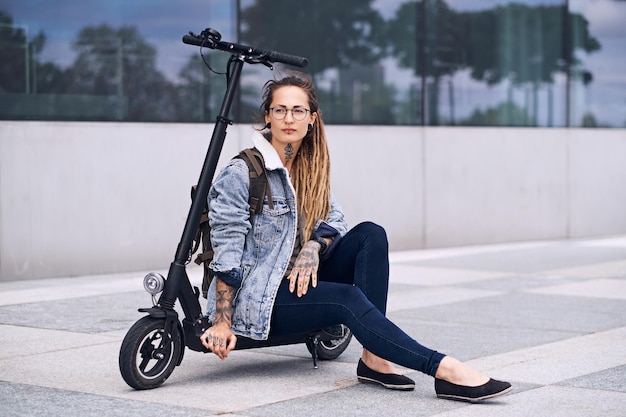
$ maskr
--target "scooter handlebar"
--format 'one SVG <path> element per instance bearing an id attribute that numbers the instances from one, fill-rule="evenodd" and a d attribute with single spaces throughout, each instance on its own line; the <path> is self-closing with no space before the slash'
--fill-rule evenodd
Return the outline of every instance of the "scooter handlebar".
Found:
<path id="1" fill-rule="evenodd" d="M 271 62 L 279 62 L 298 67 L 303 68 L 307 66 L 308 62 L 308 58 L 293 55 L 285 54 L 280 52 L 272 51 L 264 51 L 264 54 L 269 58 Z"/>
<path id="2" fill-rule="evenodd" d="M 211 48 L 227 52 L 257 57 L 259 60 L 270 63 L 278 62 L 303 68 L 308 64 L 308 58 L 297 56 L 274 51 L 263 50 L 247 46 L 234 43 L 212 40 L 214 39 L 200 37 L 192 34 L 183 35 L 183 42 L 186 44 Z"/>

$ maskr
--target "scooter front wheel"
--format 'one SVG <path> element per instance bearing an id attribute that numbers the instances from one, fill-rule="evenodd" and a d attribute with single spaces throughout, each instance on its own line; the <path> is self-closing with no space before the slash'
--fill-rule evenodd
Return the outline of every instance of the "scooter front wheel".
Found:
<path id="1" fill-rule="evenodd" d="M 124 381 L 133 388 L 140 390 L 151 389 L 160 386 L 171 374 L 178 363 L 182 352 L 183 346 L 179 327 L 175 325 L 169 335 L 165 331 L 165 319 L 155 318 L 150 316 L 146 316 L 137 321 L 129 330 L 122 343 L 119 356 L 119 368 Z"/>

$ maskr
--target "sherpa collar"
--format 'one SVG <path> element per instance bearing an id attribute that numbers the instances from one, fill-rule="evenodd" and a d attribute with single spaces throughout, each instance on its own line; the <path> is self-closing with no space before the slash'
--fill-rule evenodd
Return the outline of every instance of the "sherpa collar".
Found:
<path id="1" fill-rule="evenodd" d="M 272 170 L 279 169 L 284 167 L 275 149 L 270 142 L 265 139 L 261 134 L 258 133 L 253 136 L 253 145 L 260 151 L 263 156 L 267 170 Z"/>

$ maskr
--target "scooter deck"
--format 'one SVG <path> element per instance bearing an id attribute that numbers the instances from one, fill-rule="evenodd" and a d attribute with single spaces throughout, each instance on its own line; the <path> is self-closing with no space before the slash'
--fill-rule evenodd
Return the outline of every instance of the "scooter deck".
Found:
<path id="1" fill-rule="evenodd" d="M 235 350 L 240 350 L 265 347 L 279 346 L 293 344 L 312 343 L 315 338 L 319 341 L 333 340 L 333 336 L 322 330 L 318 331 L 270 338 L 266 340 L 256 340 L 249 338 L 238 336 Z M 210 350 L 203 346 L 196 332 L 196 329 L 191 321 L 185 318 L 182 322 L 184 334 L 185 344 L 190 350 L 207 353 L 210 353 Z"/>

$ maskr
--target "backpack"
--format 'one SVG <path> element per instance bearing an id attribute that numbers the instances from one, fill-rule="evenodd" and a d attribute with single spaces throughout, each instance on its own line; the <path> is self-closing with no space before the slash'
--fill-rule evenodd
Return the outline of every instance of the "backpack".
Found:
<path id="1" fill-rule="evenodd" d="M 262 212 L 264 199 L 267 194 L 270 208 L 273 209 L 273 205 L 270 187 L 267 178 L 264 160 L 260 152 L 255 148 L 249 148 L 243 150 L 237 155 L 233 159 L 239 158 L 244 160 L 248 166 L 250 182 L 249 187 L 249 194 L 250 218 L 251 222 L 254 214 Z M 214 276 L 213 271 L 208 267 L 214 255 L 211 243 L 208 207 L 208 203 L 206 200 L 200 222 L 194 240 L 193 247 L 190 255 L 196 253 L 202 244 L 202 251 L 196 257 L 194 261 L 197 265 L 203 265 L 202 296 L 207 299 L 208 289 Z M 193 186 L 191 192 L 192 200 L 195 198 L 196 186 Z"/>

